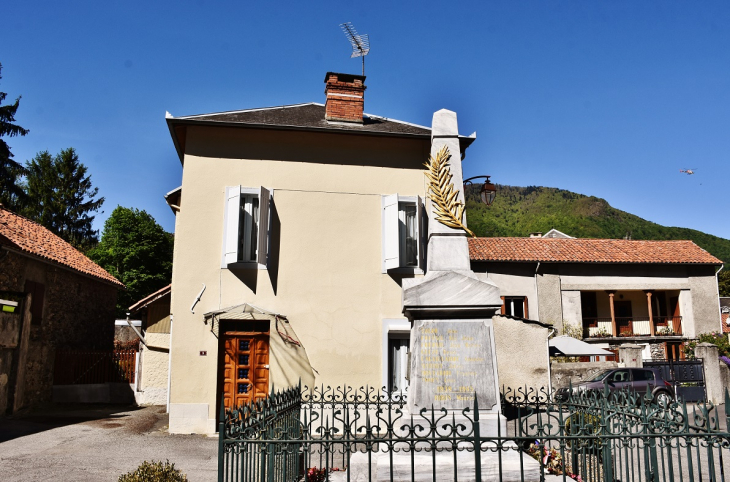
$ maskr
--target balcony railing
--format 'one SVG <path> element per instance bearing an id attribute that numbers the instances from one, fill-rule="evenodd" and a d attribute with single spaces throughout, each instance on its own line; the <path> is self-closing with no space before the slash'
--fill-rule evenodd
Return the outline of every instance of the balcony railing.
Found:
<path id="1" fill-rule="evenodd" d="M 649 336 L 651 333 L 650 321 L 648 317 L 616 317 L 617 335 L 621 337 L 642 336 Z M 613 326 L 611 317 L 596 317 L 592 318 L 583 318 L 584 337 L 591 338 L 609 337 L 613 336 Z M 681 316 L 672 317 L 664 316 L 655 316 L 653 319 L 655 336 L 665 336 L 682 335 L 682 329 Z"/>

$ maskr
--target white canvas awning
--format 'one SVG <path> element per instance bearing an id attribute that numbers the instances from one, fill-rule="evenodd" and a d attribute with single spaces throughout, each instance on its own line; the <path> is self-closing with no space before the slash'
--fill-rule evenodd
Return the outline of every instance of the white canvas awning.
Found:
<path id="1" fill-rule="evenodd" d="M 572 337 L 563 335 L 549 340 L 549 346 L 550 356 L 613 356 L 613 353 Z"/>

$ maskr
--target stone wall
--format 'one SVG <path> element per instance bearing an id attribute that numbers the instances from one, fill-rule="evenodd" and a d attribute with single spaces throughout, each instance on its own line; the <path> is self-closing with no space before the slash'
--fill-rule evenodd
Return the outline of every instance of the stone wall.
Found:
<path id="1" fill-rule="evenodd" d="M 0 291 L 23 293 L 27 280 L 44 286 L 42 315 L 39 319 L 31 319 L 24 325 L 29 328 L 22 334 L 23 310 L 17 314 L 4 314 L 0 320 L 0 402 L 0 414 L 36 404 L 50 400 L 53 375 L 55 353 L 57 349 L 111 349 L 113 345 L 114 327 L 114 310 L 118 288 L 95 278 L 84 276 L 74 271 L 9 251 L 0 262 Z M 19 392 L 18 399 L 10 403 L 14 390 Z"/>
<path id="2" fill-rule="evenodd" d="M 517 387 L 548 388 L 548 355 L 547 342 L 550 329 L 539 323 L 502 316 L 494 316 L 493 321 L 500 391 L 504 387 L 519 388 Z"/>
<path id="3" fill-rule="evenodd" d="M 553 390 L 567 386 L 571 383 L 575 385 L 585 380 L 599 372 L 608 369 L 618 367 L 618 362 L 593 362 L 555 363 L 551 363 L 551 377 Z"/>
<path id="4" fill-rule="evenodd" d="M 140 405 L 165 405 L 167 401 L 168 371 L 169 365 L 169 348 L 170 334 L 146 333 L 145 337 L 148 347 L 141 346 L 140 356 L 141 374 L 137 396 L 137 400 Z"/>

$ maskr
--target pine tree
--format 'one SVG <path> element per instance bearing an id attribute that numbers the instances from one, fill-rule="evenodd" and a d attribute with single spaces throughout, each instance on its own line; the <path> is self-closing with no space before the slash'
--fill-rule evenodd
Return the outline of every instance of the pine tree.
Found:
<path id="1" fill-rule="evenodd" d="M 40 152 L 30 161 L 26 162 L 26 189 L 28 200 L 24 214 L 47 228 L 79 249 L 86 250 L 98 243 L 98 232 L 91 227 L 95 216 L 89 214 L 99 210 L 104 202 L 104 197 L 97 198 L 99 188 L 93 188 L 86 166 L 81 163 L 74 148 L 68 148 L 53 157 L 46 151 Z"/>
<path id="2" fill-rule="evenodd" d="M 20 97 L 17 98 L 13 104 L 1 105 L 7 95 L 5 92 L 0 92 L 0 202 L 12 210 L 19 210 L 26 199 L 25 193 L 22 188 L 20 180 L 25 171 L 22 165 L 13 160 L 13 155 L 8 145 L 1 137 L 25 136 L 29 131 L 15 124 L 15 115 L 19 105 Z M 2 64 L 0 64 L 0 80 L 2 77 Z"/>

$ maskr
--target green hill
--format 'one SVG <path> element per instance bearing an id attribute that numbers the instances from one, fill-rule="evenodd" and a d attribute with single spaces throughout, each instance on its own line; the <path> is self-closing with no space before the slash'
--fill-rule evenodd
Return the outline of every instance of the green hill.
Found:
<path id="1" fill-rule="evenodd" d="M 663 226 L 611 207 L 604 199 L 579 194 L 555 188 L 537 187 L 518 187 L 497 185 L 498 191 L 494 203 L 488 207 L 475 201 L 479 187 L 471 187 L 467 193 L 467 219 L 469 228 L 478 236 L 513 236 L 524 237 L 533 232 L 546 232 L 553 228 L 575 237 L 622 239 L 628 235 L 635 240 L 672 240 L 689 239 L 721 260 L 730 260 L 730 240 L 686 228 Z"/>

